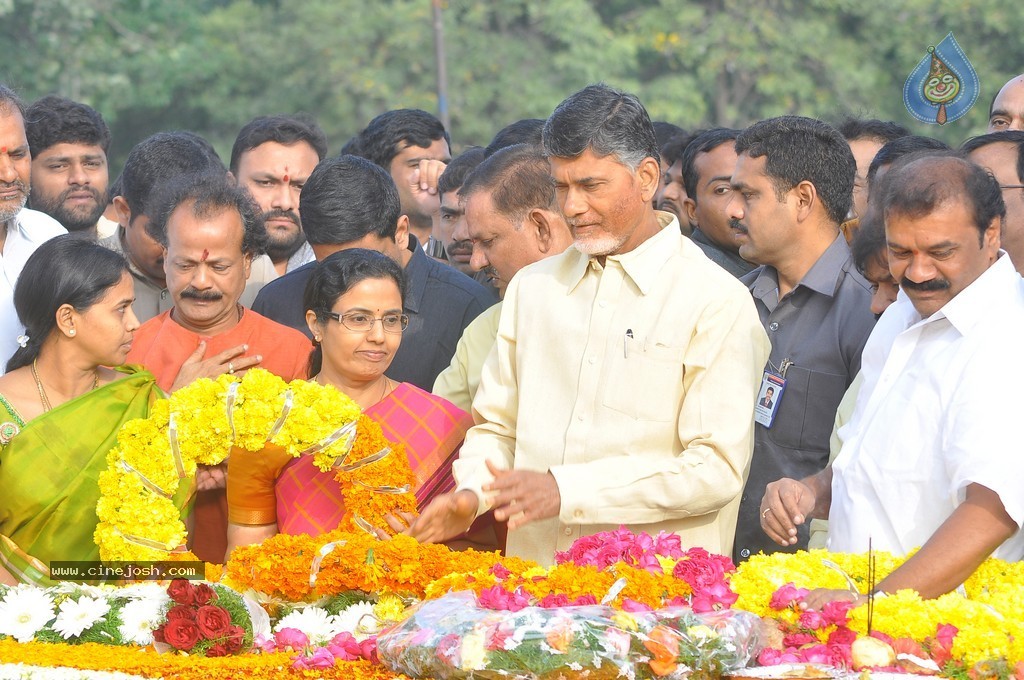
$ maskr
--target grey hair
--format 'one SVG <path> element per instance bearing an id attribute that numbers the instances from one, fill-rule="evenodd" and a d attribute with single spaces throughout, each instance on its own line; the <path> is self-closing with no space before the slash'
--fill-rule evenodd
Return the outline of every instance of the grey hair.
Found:
<path id="1" fill-rule="evenodd" d="M 598 156 L 613 156 L 618 162 L 635 171 L 643 160 L 649 157 L 660 162 L 657 140 L 651 120 L 645 108 L 636 96 L 603 84 L 595 84 L 587 87 L 568 97 L 558 106 L 544 125 L 542 141 L 546 155 L 567 158 L 576 158 L 589 149 Z"/>

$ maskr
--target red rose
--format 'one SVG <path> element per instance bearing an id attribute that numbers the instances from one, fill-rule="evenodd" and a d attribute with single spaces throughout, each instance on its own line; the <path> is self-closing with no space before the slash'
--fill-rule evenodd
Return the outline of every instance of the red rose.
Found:
<path id="1" fill-rule="evenodd" d="M 190 605 L 194 603 L 195 590 L 191 583 L 184 579 L 173 579 L 167 589 L 168 594 L 172 600 L 179 604 L 186 605 Z"/>
<path id="2" fill-rule="evenodd" d="M 229 652 L 225 643 L 216 643 L 209 648 L 206 653 L 206 657 L 216 657 L 227 656 Z"/>
<path id="3" fill-rule="evenodd" d="M 715 560 L 690 558 L 678 561 L 672 573 L 675 577 L 685 582 L 695 591 L 709 587 L 723 580 L 725 572 L 723 566 Z"/>
<path id="4" fill-rule="evenodd" d="M 193 601 L 196 606 L 200 606 L 208 604 L 216 595 L 215 591 L 208 585 L 204 583 L 200 583 L 194 587 L 194 596 Z"/>
<path id="5" fill-rule="evenodd" d="M 193 648 L 200 638 L 200 633 L 196 623 L 190 620 L 180 619 L 175 619 L 168 622 L 164 627 L 164 636 L 166 643 L 178 650 L 189 651 Z"/>
<path id="6" fill-rule="evenodd" d="M 195 619 L 198 627 L 205 638 L 210 639 L 220 638 L 226 635 L 231 624 L 230 615 L 226 610 L 220 607 L 211 605 L 203 605 L 197 610 Z"/>
<path id="7" fill-rule="evenodd" d="M 226 633 L 227 637 L 225 644 L 229 653 L 236 653 L 241 650 L 245 633 L 244 628 L 234 625 L 230 625 Z"/>
<path id="8" fill-rule="evenodd" d="M 195 619 L 195 611 L 191 606 L 183 605 L 176 605 L 169 609 L 166 615 L 168 621 L 180 619 L 194 621 Z"/>
<path id="9" fill-rule="evenodd" d="M 153 636 L 154 642 L 165 643 L 164 632 L 163 633 L 164 626 L 160 626 L 153 631 Z"/>

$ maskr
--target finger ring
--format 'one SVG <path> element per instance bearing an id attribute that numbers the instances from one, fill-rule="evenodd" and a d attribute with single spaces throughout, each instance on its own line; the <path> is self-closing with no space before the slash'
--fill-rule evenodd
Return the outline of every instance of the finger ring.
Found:
<path id="1" fill-rule="evenodd" d="M 762 519 L 766 519 L 771 510 L 770 508 L 766 508 L 762 513 L 761 515 Z"/>
<path id="2" fill-rule="evenodd" d="M 232 363 L 230 361 L 228 364 L 228 373 L 230 374 L 234 374 L 235 370 Z"/>

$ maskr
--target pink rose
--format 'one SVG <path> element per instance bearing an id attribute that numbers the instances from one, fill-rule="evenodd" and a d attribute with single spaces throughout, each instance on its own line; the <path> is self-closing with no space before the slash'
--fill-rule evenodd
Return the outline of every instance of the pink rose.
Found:
<path id="1" fill-rule="evenodd" d="M 818 644 L 818 639 L 813 633 L 803 632 L 794 632 L 783 637 L 783 645 L 787 647 L 800 647 L 804 645 L 814 644 Z"/>
<path id="2" fill-rule="evenodd" d="M 771 598 L 770 607 L 775 610 L 783 610 L 796 605 L 807 597 L 809 590 L 802 588 L 796 588 L 793 583 L 787 583 L 775 591 Z"/>
<path id="3" fill-rule="evenodd" d="M 275 639 L 277 646 L 280 651 L 300 651 L 309 645 L 309 640 L 305 633 L 300 630 L 293 628 L 284 628 L 275 633 Z"/>
<path id="4" fill-rule="evenodd" d="M 303 670 L 322 668 L 332 668 L 335 664 L 335 658 L 327 648 L 319 647 L 311 655 L 301 654 L 294 658 L 292 668 Z"/>
<path id="5" fill-rule="evenodd" d="M 849 620 L 848 613 L 856 604 L 852 601 L 834 600 L 825 604 L 821 609 L 821 613 L 825 623 L 829 625 L 842 626 L 846 626 Z"/>
<path id="6" fill-rule="evenodd" d="M 717 582 L 695 592 L 691 600 L 691 606 L 694 612 L 701 613 L 730 608 L 739 597 L 723 582 Z"/>
<path id="7" fill-rule="evenodd" d="M 506 650 L 506 643 L 512 636 L 515 632 L 515 628 L 509 621 L 502 621 L 490 627 L 485 634 L 485 648 L 491 651 L 502 651 Z"/>
<path id="8" fill-rule="evenodd" d="M 495 576 L 499 580 L 504 580 L 508 578 L 511 574 L 511 572 L 499 562 L 493 565 L 490 570 L 490 573 Z"/>
<path id="9" fill-rule="evenodd" d="M 806 610 L 801 613 L 799 620 L 799 625 L 804 628 L 812 630 L 818 630 L 822 628 L 826 625 L 825 619 L 822 612 L 814 610 Z"/>
<path id="10" fill-rule="evenodd" d="M 278 650 L 275 639 L 272 637 L 267 637 L 261 633 L 254 638 L 254 645 L 261 653 L 272 653 Z"/>
<path id="11" fill-rule="evenodd" d="M 379 662 L 377 647 L 377 637 L 375 635 L 359 642 L 360 654 L 363 658 L 375 664 Z"/>
<path id="12" fill-rule="evenodd" d="M 350 632 L 341 632 L 334 636 L 326 646 L 335 658 L 347 661 L 352 661 L 360 658 L 360 650 L 358 642 Z"/>
<path id="13" fill-rule="evenodd" d="M 838 627 L 830 633 L 827 642 L 828 645 L 844 645 L 849 646 L 856 640 L 857 636 L 856 632 L 849 628 L 844 626 Z"/>
<path id="14" fill-rule="evenodd" d="M 495 610 L 511 611 L 514 612 L 519 611 L 529 605 L 529 600 L 523 589 L 518 589 L 512 594 L 500 586 L 494 586 L 481 592 L 476 601 L 480 607 Z"/>
<path id="15" fill-rule="evenodd" d="M 790 650 L 785 651 L 772 648 L 765 648 L 760 653 L 757 660 L 759 665 L 766 666 L 780 665 L 786 663 L 799 663 L 801 660 L 799 656 Z"/>
<path id="16" fill-rule="evenodd" d="M 574 606 L 584 606 L 597 605 L 598 602 L 595 596 L 590 594 L 586 594 L 580 596 L 570 604 Z"/>

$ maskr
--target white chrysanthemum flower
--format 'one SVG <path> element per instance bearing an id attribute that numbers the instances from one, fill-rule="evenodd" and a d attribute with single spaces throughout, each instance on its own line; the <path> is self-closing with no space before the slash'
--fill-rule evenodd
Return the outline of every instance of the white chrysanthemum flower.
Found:
<path id="1" fill-rule="evenodd" d="M 165 604 L 169 603 L 170 599 L 166 591 L 166 587 L 162 586 L 158 583 L 149 581 L 150 582 L 142 582 L 119 588 L 115 594 L 118 597 L 136 599 L 150 599 L 158 601 Z"/>
<path id="2" fill-rule="evenodd" d="M 122 621 L 119 629 L 122 639 L 127 643 L 145 646 L 153 643 L 153 637 L 152 632 L 163 622 L 165 605 L 162 601 L 156 598 L 139 598 L 126 603 L 119 614 Z"/>
<path id="3" fill-rule="evenodd" d="M 59 613 L 53 627 L 55 631 L 61 634 L 63 638 L 68 639 L 80 636 L 82 632 L 92 627 L 106 615 L 110 608 L 109 604 L 105 599 L 82 596 L 77 601 L 69 599 L 61 603 L 59 607 Z"/>
<path id="4" fill-rule="evenodd" d="M 55 608 L 53 598 L 42 589 L 27 585 L 9 589 L 0 604 L 0 634 L 13 637 L 22 643 L 29 641 L 54 618 Z"/>
<path id="5" fill-rule="evenodd" d="M 285 628 L 292 628 L 302 631 L 309 639 L 311 644 L 321 646 L 330 641 L 340 630 L 335 629 L 335 620 L 325 609 L 318 607 L 307 607 L 295 611 L 280 619 L 274 627 L 274 631 L 277 632 Z"/>
<path id="6" fill-rule="evenodd" d="M 374 608 L 371 602 L 360 602 L 351 605 L 334 617 L 336 632 L 349 632 L 360 641 L 379 632 L 381 627 L 377 619 L 374 615 Z"/>

